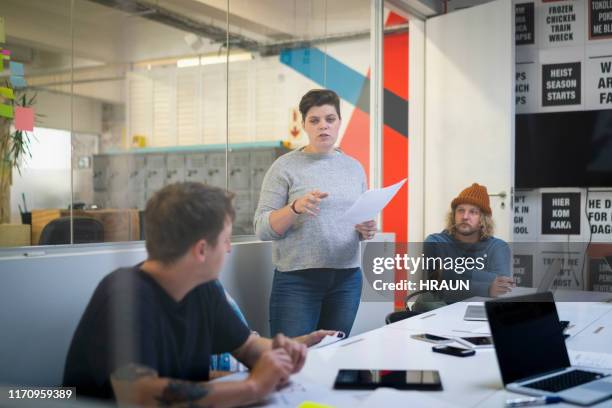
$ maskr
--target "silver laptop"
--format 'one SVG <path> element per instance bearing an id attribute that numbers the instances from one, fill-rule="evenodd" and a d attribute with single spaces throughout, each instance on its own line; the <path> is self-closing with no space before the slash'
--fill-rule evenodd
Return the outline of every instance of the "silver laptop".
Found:
<path id="1" fill-rule="evenodd" d="M 612 397 L 612 376 L 595 370 L 572 368 L 570 362 L 552 293 L 547 292 L 511 298 L 499 299 L 484 302 L 504 386 L 510 391 L 537 396 L 557 396 L 568 402 L 583 405 L 589 405 Z"/>
<path id="2" fill-rule="evenodd" d="M 536 290 L 536 293 L 540 293 L 547 292 L 553 285 L 555 279 L 558 275 L 561 269 L 561 263 L 560 259 L 554 259 L 554 261 L 550 264 L 545 273 Z M 467 308 L 463 319 L 467 321 L 486 321 L 487 318 L 484 305 L 469 305 Z M 505 297 L 512 296 L 511 292 Z"/>

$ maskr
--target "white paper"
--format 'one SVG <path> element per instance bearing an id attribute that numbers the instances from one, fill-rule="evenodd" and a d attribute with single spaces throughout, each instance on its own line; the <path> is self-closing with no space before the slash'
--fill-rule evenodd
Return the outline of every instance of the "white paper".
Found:
<path id="1" fill-rule="evenodd" d="M 315 345 L 311 346 L 310 349 L 315 349 L 327 346 L 336 342 L 344 339 L 344 337 L 339 337 L 336 335 L 326 335 L 320 342 Z"/>
<path id="2" fill-rule="evenodd" d="M 306 401 L 314 402 L 329 405 L 336 407 L 354 407 L 358 401 L 352 393 L 340 392 L 334 392 L 332 388 L 292 378 L 291 383 L 287 386 L 278 391 L 271 394 L 264 402 L 265 406 L 280 407 L 289 407 L 293 408 L 297 407 Z"/>
<path id="3" fill-rule="evenodd" d="M 404 178 L 402 181 L 387 187 L 380 189 L 371 189 L 364 192 L 342 217 L 342 220 L 354 224 L 358 224 L 367 221 L 375 219 L 376 215 L 387 205 L 407 180 Z"/>
<path id="4" fill-rule="evenodd" d="M 357 407 L 386 407 L 384 408 L 400 407 L 404 408 L 409 407 L 425 407 L 450 408 L 455 406 L 433 396 L 433 393 L 428 393 L 421 391 L 403 391 L 387 388 L 378 388 L 360 403 Z"/>
<path id="5" fill-rule="evenodd" d="M 604 353 L 582 351 L 568 350 L 569 355 L 571 364 L 577 366 L 589 367 L 601 369 L 612 369 L 612 354 Z"/>
<path id="6" fill-rule="evenodd" d="M 259 403 L 254 404 L 254 406 L 279 407 L 289 407 L 294 408 L 306 401 L 316 402 L 331 405 L 335 407 L 354 407 L 358 402 L 356 397 L 357 393 L 341 392 L 335 391 L 329 386 L 325 386 L 307 381 L 302 378 L 301 379 L 299 374 L 291 377 L 289 384 L 281 389 L 272 393 Z M 247 379 L 249 372 L 240 372 L 213 380 L 212 382 L 218 382 L 241 381 Z"/>

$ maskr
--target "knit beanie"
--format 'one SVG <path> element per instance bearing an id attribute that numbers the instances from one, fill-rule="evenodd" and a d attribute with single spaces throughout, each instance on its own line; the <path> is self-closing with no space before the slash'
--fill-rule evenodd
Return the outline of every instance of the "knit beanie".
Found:
<path id="1" fill-rule="evenodd" d="M 453 210 L 460 204 L 469 204 L 477 206 L 481 209 L 481 211 L 491 216 L 492 212 L 490 206 L 490 202 L 488 193 L 486 187 L 478 184 L 474 182 L 471 186 L 465 189 L 452 201 L 451 206 Z"/>

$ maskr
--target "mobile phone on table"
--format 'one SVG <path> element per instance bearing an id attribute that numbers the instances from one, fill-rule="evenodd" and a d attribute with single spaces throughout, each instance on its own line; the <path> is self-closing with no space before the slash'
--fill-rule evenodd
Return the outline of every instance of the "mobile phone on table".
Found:
<path id="1" fill-rule="evenodd" d="M 420 340 L 436 344 L 446 344 L 451 343 L 455 340 L 448 338 L 431 334 L 427 333 L 423 333 L 421 334 L 415 334 L 411 336 L 414 339 Z"/>
<path id="2" fill-rule="evenodd" d="M 472 336 L 470 337 L 462 337 L 455 339 L 460 343 L 465 345 L 471 348 L 477 349 L 486 348 L 493 348 L 493 342 L 491 336 Z"/>
<path id="3" fill-rule="evenodd" d="M 475 354 L 475 350 L 462 348 L 448 345 L 438 345 L 432 347 L 432 351 L 435 352 L 460 357 L 466 357 L 471 356 Z"/>
<path id="4" fill-rule="evenodd" d="M 442 386 L 438 370 L 394 370 L 372 369 L 341 369 L 338 373 L 334 385 L 334 389 L 374 389 L 380 387 L 387 387 L 405 390 L 422 390 L 433 391 L 442 390 Z"/>

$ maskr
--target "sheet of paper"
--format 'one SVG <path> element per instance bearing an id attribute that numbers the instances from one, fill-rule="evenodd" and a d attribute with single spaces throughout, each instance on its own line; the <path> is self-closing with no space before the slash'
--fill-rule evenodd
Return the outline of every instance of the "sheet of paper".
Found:
<path id="1" fill-rule="evenodd" d="M 352 393 L 342 392 L 334 392 L 333 388 L 303 380 L 297 375 L 292 377 L 289 384 L 285 387 L 271 394 L 263 401 L 262 405 L 273 407 L 290 407 L 294 408 L 299 406 L 306 401 L 321 403 L 330 405 L 336 407 L 354 407 L 358 401 Z M 237 373 L 214 380 L 213 382 L 240 381 L 248 378 L 248 372 Z"/>
<path id="2" fill-rule="evenodd" d="M 23 64 L 14 61 L 10 61 L 9 66 L 10 67 L 11 75 L 16 76 L 24 76 L 24 71 Z"/>
<path id="3" fill-rule="evenodd" d="M 0 116 L 8 118 L 13 118 L 13 107 L 10 105 L 0 104 Z"/>
<path id="4" fill-rule="evenodd" d="M 332 344 L 344 339 L 344 337 L 340 338 L 336 336 L 327 335 L 317 344 L 310 347 L 310 349 L 315 349 L 327 346 L 328 345 Z"/>
<path id="5" fill-rule="evenodd" d="M 388 388 L 378 388 L 362 401 L 357 407 L 425 407 L 450 408 L 455 406 L 433 396 L 435 392 L 411 391 L 405 391 Z"/>
<path id="6" fill-rule="evenodd" d="M 14 89 L 15 88 L 23 88 L 27 86 L 27 84 L 24 78 L 20 76 L 10 76 L 10 82 Z"/>
<path id="7" fill-rule="evenodd" d="M 5 18 L 0 16 L 0 43 L 4 43 L 6 42 L 5 31 Z"/>
<path id="8" fill-rule="evenodd" d="M 359 223 L 374 219 L 379 212 L 387 205 L 407 180 L 405 179 L 388 187 L 380 189 L 372 189 L 364 192 L 342 217 L 342 221 L 347 221 L 353 224 L 359 224 Z"/>
<path id="9" fill-rule="evenodd" d="M 14 99 L 14 96 L 13 89 L 4 87 L 0 87 L 0 96 L 1 96 L 8 99 Z"/>
<path id="10" fill-rule="evenodd" d="M 570 361 L 572 365 L 596 368 L 601 369 L 612 369 L 612 354 L 604 353 L 592 352 L 584 351 L 568 350 Z"/>
<path id="11" fill-rule="evenodd" d="M 29 131 L 33 131 L 34 123 L 34 110 L 31 108 L 20 107 L 16 107 L 14 112 L 15 116 L 15 128 L 18 130 Z"/>

